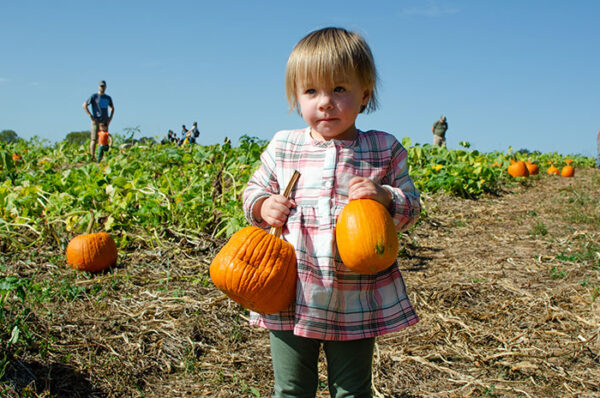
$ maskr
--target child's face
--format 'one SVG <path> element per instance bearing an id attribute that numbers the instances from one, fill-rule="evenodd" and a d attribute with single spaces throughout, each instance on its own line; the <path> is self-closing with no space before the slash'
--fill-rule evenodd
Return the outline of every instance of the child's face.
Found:
<path id="1" fill-rule="evenodd" d="M 362 107 L 367 105 L 371 90 L 363 88 L 355 75 L 338 78 L 332 86 L 321 86 L 317 84 L 298 84 L 297 98 L 303 119 L 310 126 L 313 138 L 319 140 L 342 139 L 353 139 L 356 134 L 355 121 Z"/>

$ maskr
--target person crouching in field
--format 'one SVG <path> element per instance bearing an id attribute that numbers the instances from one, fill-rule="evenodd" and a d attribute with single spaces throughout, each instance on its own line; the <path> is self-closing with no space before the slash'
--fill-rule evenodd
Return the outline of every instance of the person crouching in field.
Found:
<path id="1" fill-rule="evenodd" d="M 98 140 L 99 149 L 98 153 L 98 157 L 97 161 L 99 162 L 102 160 L 104 153 L 108 151 L 112 145 L 112 137 L 108 131 L 108 125 L 105 123 L 99 123 Z"/>
<path id="2" fill-rule="evenodd" d="M 286 71 L 286 91 L 290 107 L 299 112 L 308 127 L 277 132 L 261 157 L 261 164 L 248 183 L 243 200 L 245 216 L 252 225 L 264 228 L 283 226 L 282 237 L 295 247 L 297 262 L 296 302 L 278 314 L 251 313 L 250 324 L 269 329 L 274 380 L 274 397 L 315 397 L 318 387 L 318 360 L 321 346 L 325 352 L 331 397 L 371 397 L 372 365 L 376 336 L 398 331 L 416 323 L 419 319 L 409 299 L 397 261 L 381 272 L 370 275 L 359 275 L 345 266 L 337 252 L 335 228 L 337 216 L 349 201 L 362 198 L 376 200 L 389 210 L 398 231 L 404 231 L 415 223 L 420 213 L 419 193 L 408 173 L 407 151 L 392 134 L 376 130 L 358 130 L 354 123 L 360 112 L 376 110 L 376 70 L 371 51 L 361 35 L 341 28 L 325 28 L 309 34 L 296 45 L 289 58 Z M 287 185 L 295 168 L 301 175 L 289 199 L 280 194 L 280 188 Z"/>

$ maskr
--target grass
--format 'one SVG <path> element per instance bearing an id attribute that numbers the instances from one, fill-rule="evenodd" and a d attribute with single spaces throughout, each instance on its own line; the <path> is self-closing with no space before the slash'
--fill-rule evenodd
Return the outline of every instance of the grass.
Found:
<path id="1" fill-rule="evenodd" d="M 562 279 L 566 277 L 567 276 L 567 272 L 564 270 L 562 270 L 555 266 L 553 266 L 551 270 L 551 275 L 553 279 Z"/>
<path id="2" fill-rule="evenodd" d="M 534 237 L 539 236 L 546 236 L 548 233 L 548 229 L 545 223 L 541 221 L 538 221 L 533 227 L 529 233 L 530 235 Z"/>
<path id="3" fill-rule="evenodd" d="M 600 245 L 588 238 L 581 243 L 578 250 L 575 250 L 568 253 L 562 252 L 555 256 L 555 259 L 564 263 L 590 263 L 591 269 L 596 270 L 600 269 Z"/>

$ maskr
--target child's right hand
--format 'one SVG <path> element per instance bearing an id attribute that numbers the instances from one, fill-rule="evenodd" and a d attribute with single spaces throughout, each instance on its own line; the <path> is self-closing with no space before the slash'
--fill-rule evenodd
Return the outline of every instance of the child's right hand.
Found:
<path id="1" fill-rule="evenodd" d="M 274 227 L 280 227 L 284 225 L 290 212 L 290 209 L 296 206 L 295 202 L 291 199 L 286 199 L 283 195 L 277 194 L 269 197 L 262 202 L 260 210 L 260 218 L 271 226 Z"/>

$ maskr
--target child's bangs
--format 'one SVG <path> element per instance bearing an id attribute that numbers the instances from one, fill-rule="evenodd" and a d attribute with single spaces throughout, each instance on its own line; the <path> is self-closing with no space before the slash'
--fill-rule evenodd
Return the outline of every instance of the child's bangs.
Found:
<path id="1" fill-rule="evenodd" d="M 352 64 L 349 57 L 344 57 L 334 51 L 326 51 L 316 51 L 298 60 L 296 75 L 297 82 L 299 86 L 308 87 L 330 87 L 350 76 L 353 72 Z"/>

